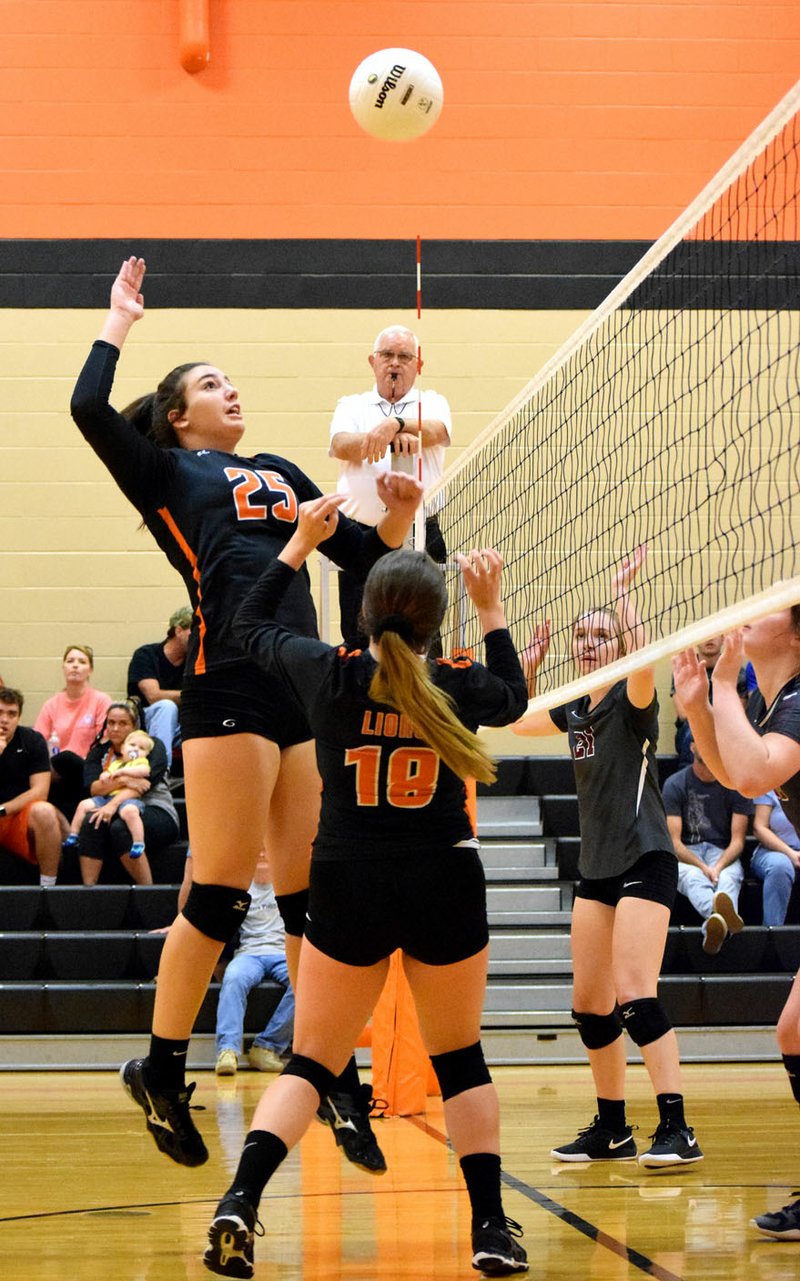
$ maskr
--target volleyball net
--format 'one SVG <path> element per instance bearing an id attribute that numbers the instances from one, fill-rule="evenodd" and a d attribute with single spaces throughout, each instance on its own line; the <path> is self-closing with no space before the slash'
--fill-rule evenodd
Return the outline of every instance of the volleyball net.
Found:
<path id="1" fill-rule="evenodd" d="M 536 705 L 551 706 L 746 621 L 800 600 L 800 556 L 795 539 L 800 495 L 800 302 L 798 214 L 800 179 L 800 83 L 796 85 L 670 229 L 448 472 L 436 490 L 443 504 L 438 518 L 450 553 L 491 545 L 505 557 L 504 591 L 510 627 L 518 648 L 525 646 L 535 622 L 552 619 L 552 646 L 539 675 Z M 571 652 L 572 622 L 589 608 L 610 608 L 611 576 L 625 554 L 644 542 L 650 551 L 632 595 L 648 636 L 647 647 L 592 676 L 574 682 Z M 444 649 L 480 650 L 480 630 L 453 563 L 447 569 L 450 605 L 443 629 Z"/>

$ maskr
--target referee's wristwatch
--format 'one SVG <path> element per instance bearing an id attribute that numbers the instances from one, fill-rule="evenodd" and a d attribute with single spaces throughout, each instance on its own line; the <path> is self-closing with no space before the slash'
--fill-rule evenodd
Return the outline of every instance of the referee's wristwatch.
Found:
<path id="1" fill-rule="evenodd" d="M 403 430 L 405 427 L 405 421 L 403 417 L 397 416 L 396 418 L 397 430 L 396 434 Z"/>

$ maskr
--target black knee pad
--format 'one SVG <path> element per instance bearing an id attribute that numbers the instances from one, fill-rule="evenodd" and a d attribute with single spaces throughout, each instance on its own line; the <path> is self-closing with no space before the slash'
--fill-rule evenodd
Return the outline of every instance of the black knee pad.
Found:
<path id="1" fill-rule="evenodd" d="M 337 1078 L 332 1071 L 313 1059 L 297 1054 L 292 1054 L 281 1075 L 294 1075 L 310 1083 L 317 1091 L 322 1102 L 329 1093 L 331 1093 Z"/>
<path id="2" fill-rule="evenodd" d="M 486 1064 L 480 1040 L 473 1045 L 430 1057 L 442 1094 L 443 1102 L 469 1089 L 491 1083 L 491 1076 Z"/>
<path id="3" fill-rule="evenodd" d="M 284 924 L 285 933 L 291 936 L 300 937 L 304 936 L 309 896 L 309 891 L 307 887 L 306 889 L 290 894 L 276 895 L 276 902 Z"/>
<path id="4" fill-rule="evenodd" d="M 603 1015 L 579 1012 L 572 1009 L 572 1017 L 577 1025 L 582 1042 L 587 1049 L 601 1049 L 613 1043 L 622 1033 L 622 1027 L 616 1011 Z"/>
<path id="5" fill-rule="evenodd" d="M 227 886 L 204 884 L 194 881 L 182 914 L 195 928 L 208 937 L 223 943 L 227 942 L 242 925 L 251 902 L 251 895 L 246 891 Z"/>
<path id="6" fill-rule="evenodd" d="M 636 1045 L 642 1047 L 654 1042 L 670 1031 L 672 1026 L 657 998 L 643 998 L 630 1001 L 621 1006 L 619 1011 L 624 1027 Z"/>

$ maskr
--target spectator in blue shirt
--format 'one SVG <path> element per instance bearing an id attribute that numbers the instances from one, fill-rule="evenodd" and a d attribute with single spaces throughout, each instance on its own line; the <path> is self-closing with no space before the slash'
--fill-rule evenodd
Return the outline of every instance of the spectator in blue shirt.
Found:
<path id="1" fill-rule="evenodd" d="M 785 923 L 791 893 L 800 863 L 800 837 L 785 814 L 777 794 L 774 790 L 755 798 L 753 831 L 759 843 L 751 858 L 750 870 L 763 884 L 763 924 L 780 926 Z"/>
<path id="2" fill-rule="evenodd" d="M 663 793 L 668 826 L 679 865 L 678 890 L 687 897 L 703 919 L 703 950 L 710 955 L 718 953 L 728 934 L 740 932 L 744 923 L 738 912 L 738 900 L 744 873 L 741 861 L 752 803 L 737 792 L 720 784 L 705 764 L 692 741 L 693 763 L 670 777 L 664 786 Z"/>

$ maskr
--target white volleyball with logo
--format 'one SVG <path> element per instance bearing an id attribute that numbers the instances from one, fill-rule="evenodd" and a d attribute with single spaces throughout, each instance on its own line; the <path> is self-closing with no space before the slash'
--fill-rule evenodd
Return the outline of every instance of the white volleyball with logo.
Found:
<path id="1" fill-rule="evenodd" d="M 363 60 L 357 68 L 350 83 L 349 100 L 352 113 L 356 121 L 366 132 L 379 139 L 393 141 L 409 141 L 426 133 L 438 119 L 443 103 L 443 85 L 437 70 L 427 58 L 414 51 L 401 48 L 391 48 L 378 51 Z"/>

